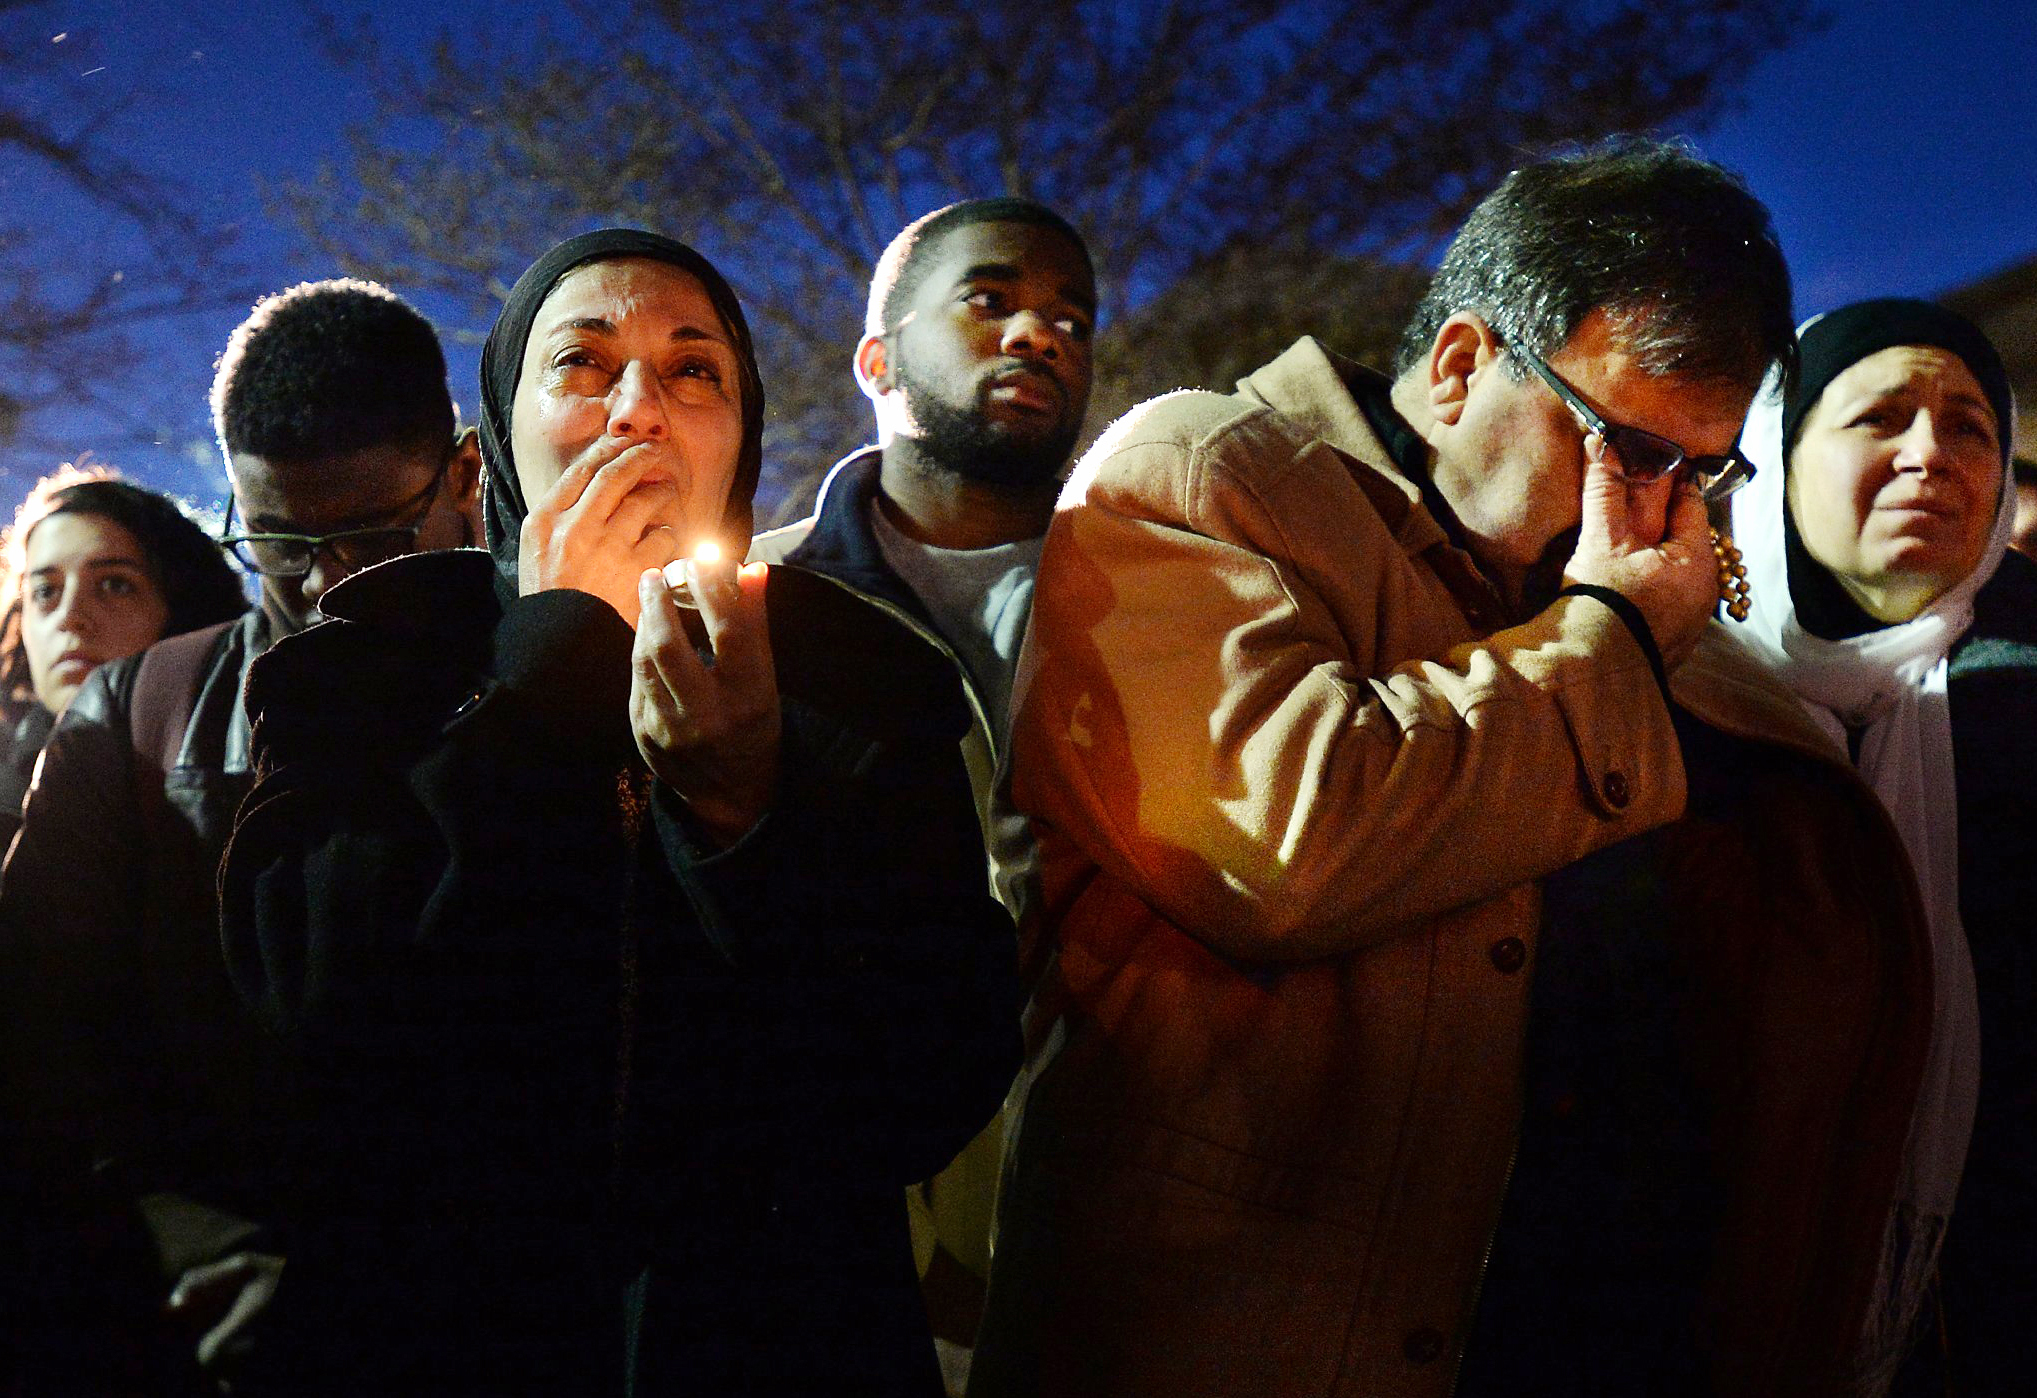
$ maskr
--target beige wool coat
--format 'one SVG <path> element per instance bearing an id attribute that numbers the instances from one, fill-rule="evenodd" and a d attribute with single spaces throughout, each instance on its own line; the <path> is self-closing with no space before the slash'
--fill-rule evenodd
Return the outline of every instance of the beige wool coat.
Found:
<path id="1" fill-rule="evenodd" d="M 1013 794 L 1040 839 L 1043 919 L 1033 943 L 1030 1090 L 1012 1159 L 972 1395 L 1441 1397 L 1452 1389 L 1516 1146 L 1524 1026 L 1541 922 L 1539 879 L 1587 854 L 1683 817 L 1687 777 L 1667 706 L 1641 647 L 1611 608 L 1577 595 L 1516 621 L 1424 507 L 1350 394 L 1358 370 L 1305 339 L 1228 395 L 1182 392 L 1143 406 L 1111 429 L 1075 471 L 1047 539 L 1015 702 Z M 1680 832 L 1679 935 L 1705 946 L 1695 1000 L 1722 1008 L 1703 1055 L 1717 1084 L 1721 1167 L 1730 1187 L 1704 1318 L 1721 1393 L 1844 1391 L 1852 1373 L 1920 1060 L 1928 986 L 1917 900 L 1880 808 L 1786 697 L 1714 634 L 1674 676 L 1679 703 L 1747 744 L 1752 795 L 1743 819 Z"/>

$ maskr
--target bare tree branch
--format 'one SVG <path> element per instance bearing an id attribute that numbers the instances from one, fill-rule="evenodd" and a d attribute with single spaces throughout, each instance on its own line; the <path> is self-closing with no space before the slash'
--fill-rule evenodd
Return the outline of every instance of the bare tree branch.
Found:
<path id="1" fill-rule="evenodd" d="M 0 30 L 0 160 L 5 162 L 10 205 L 0 219 L 0 419 L 0 443 L 10 447 L 11 472 L 29 478 L 76 446 L 58 441 L 42 420 L 55 409 L 91 410 L 113 427 L 91 445 L 103 449 L 162 436 L 161 423 L 178 417 L 159 376 L 147 374 L 134 333 L 143 326 L 244 301 L 245 281 L 229 260 L 231 231 L 205 225 L 196 212 L 200 202 L 166 173 L 140 164 L 120 153 L 115 129 L 153 96 L 140 85 L 78 101 L 75 50 L 34 39 L 31 24 L 17 21 Z M 16 14 L 38 8 L 20 0 L 0 0 L 0 10 Z M 94 230 L 89 241 L 77 235 L 80 221 Z"/>
<path id="2" fill-rule="evenodd" d="M 768 389 L 767 488 L 792 509 L 827 463 L 870 430 L 847 374 L 871 262 L 892 229 L 954 198 L 1020 191 L 1057 207 L 1087 232 L 1104 284 L 1099 397 L 1233 375 L 1239 345 L 1256 353 L 1314 325 L 1359 351 L 1375 351 L 1422 276 L 1408 269 L 1508 168 L 1549 145 L 1703 119 L 1728 99 L 1727 81 L 1801 25 L 1804 0 L 1756 6 L 1737 0 L 1511 0 L 1470 8 L 1440 0 L 1173 0 L 1138 6 L 1043 0 L 1024 6 L 928 6 L 921 0 L 737 0 L 707 8 L 676 0 L 590 9 L 592 42 L 559 33 L 406 70 L 378 54 L 367 72 L 383 114 L 357 133 L 347 165 L 277 191 L 276 208 L 319 249 L 368 274 L 457 293 L 483 328 L 518 267 L 556 237 L 601 218 L 645 222 L 698 243 L 742 288 L 759 330 Z M 616 84 L 613 52 L 632 54 Z"/>

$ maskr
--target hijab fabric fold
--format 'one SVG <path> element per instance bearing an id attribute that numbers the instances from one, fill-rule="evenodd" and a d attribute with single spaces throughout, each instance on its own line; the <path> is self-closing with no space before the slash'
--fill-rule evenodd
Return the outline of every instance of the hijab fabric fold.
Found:
<path id="1" fill-rule="evenodd" d="M 740 558 L 751 535 L 752 499 L 760 474 L 764 401 L 753 341 L 735 291 L 705 257 L 684 243 L 644 229 L 606 228 L 571 237 L 546 251 L 520 276 L 507 297 L 486 342 L 482 356 L 480 434 L 484 460 L 484 526 L 488 546 L 495 559 L 499 587 L 512 597 L 517 590 L 520 530 L 529 508 L 516 472 L 511 433 L 512 410 L 528 340 L 540 308 L 566 274 L 587 263 L 632 258 L 650 259 L 676 266 L 699 281 L 730 334 L 741 368 L 742 442 L 721 525 L 728 544 Z"/>
<path id="2" fill-rule="evenodd" d="M 1857 770 L 1885 806 L 1911 859 L 1928 922 L 1933 973 L 1932 1031 L 1924 1080 L 1912 1122 L 1901 1201 L 1887 1247 L 1881 1328 L 1898 1356 L 1908 1336 L 1902 1332 L 1919 1307 L 1956 1194 L 1972 1126 L 1979 1072 L 1979 1024 L 1972 962 L 1959 914 L 1957 805 L 1947 684 L 1949 651 L 1972 624 L 1974 598 L 2004 557 L 2013 518 L 2013 482 L 2004 445 L 2003 482 L 1989 539 L 1979 564 L 1914 619 L 1830 640 L 1804 629 L 1791 591 L 1785 477 L 1788 444 L 1824 386 L 1848 365 L 1886 347 L 1939 340 L 1914 338 L 1941 307 L 1911 319 L 1901 311 L 1922 303 L 1869 303 L 1808 322 L 1799 330 L 1809 354 L 1836 341 L 1819 327 L 1834 318 L 1846 337 L 1835 365 L 1784 401 L 1772 376 L 1750 412 L 1741 443 L 1758 474 L 1732 500 L 1732 531 L 1748 568 L 1752 607 L 1745 624 L 1731 628 L 1802 701 L 1811 716 L 1843 750 L 1858 735 Z M 1858 312 L 1894 306 L 1875 334 Z M 1975 377 L 1988 384 L 1987 365 L 1974 365 Z"/>

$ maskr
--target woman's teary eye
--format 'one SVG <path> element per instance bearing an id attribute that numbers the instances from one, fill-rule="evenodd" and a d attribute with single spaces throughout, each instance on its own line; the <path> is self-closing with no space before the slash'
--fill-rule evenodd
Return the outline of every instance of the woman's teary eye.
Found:
<path id="1" fill-rule="evenodd" d="M 1957 435 L 1974 440 L 1984 440 L 1992 442 L 1995 436 L 1991 421 L 1972 414 L 1963 414 L 1955 417 L 1950 425 L 1951 431 Z"/>
<path id="2" fill-rule="evenodd" d="M 573 387 L 593 385 L 607 378 L 607 370 L 595 354 L 584 348 L 575 347 L 562 350 L 551 360 L 550 377 L 555 384 Z"/>
<path id="3" fill-rule="evenodd" d="M 33 603 L 39 606 L 46 607 L 54 603 L 61 594 L 61 588 L 53 582 L 39 580 L 30 584 L 27 590 L 27 597 Z"/>
<path id="4" fill-rule="evenodd" d="M 124 598 L 138 594 L 139 588 L 135 578 L 122 574 L 111 574 L 102 578 L 99 583 L 100 589 L 106 596 Z"/>

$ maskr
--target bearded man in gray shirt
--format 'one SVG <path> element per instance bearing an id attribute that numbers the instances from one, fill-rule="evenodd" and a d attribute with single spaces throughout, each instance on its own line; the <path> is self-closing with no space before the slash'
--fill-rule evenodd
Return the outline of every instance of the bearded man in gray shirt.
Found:
<path id="1" fill-rule="evenodd" d="M 1091 340 L 1096 301 L 1091 260 L 1081 237 L 1058 214 L 1028 200 L 1000 198 L 957 203 L 923 216 L 896 236 L 877 265 L 853 372 L 876 412 L 880 443 L 852 454 L 829 471 L 812 517 L 759 537 L 751 557 L 803 565 L 894 605 L 938 635 L 956 654 L 1002 751 L 1011 675 L 1029 608 L 1034 565 L 1070 453 L 1079 435 L 1092 381 Z"/>
<path id="2" fill-rule="evenodd" d="M 812 517 L 757 538 L 750 558 L 807 567 L 889 607 L 954 656 L 981 721 L 971 756 L 995 884 L 1016 918 L 1023 916 L 1032 850 L 1025 823 L 1001 796 L 1013 671 L 1027 624 L 1041 543 L 1089 400 L 1096 297 L 1092 262 L 1081 236 L 1058 214 L 1029 200 L 997 197 L 954 204 L 927 214 L 900 231 L 878 262 L 853 366 L 857 383 L 875 407 L 879 441 L 839 462 L 825 479 Z M 982 1300 L 1002 1128 L 996 1121 L 945 1173 L 909 1193 L 917 1256 L 945 1374 L 952 1392 L 960 1393 Z"/>

